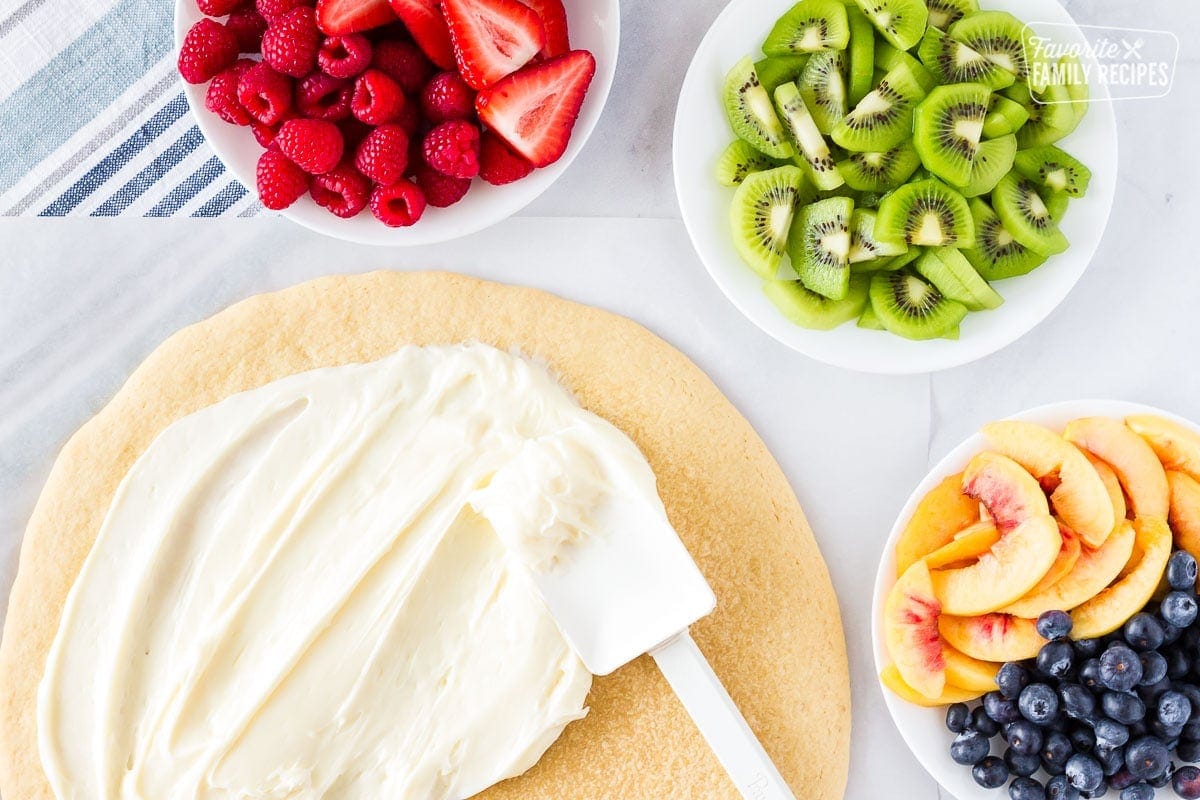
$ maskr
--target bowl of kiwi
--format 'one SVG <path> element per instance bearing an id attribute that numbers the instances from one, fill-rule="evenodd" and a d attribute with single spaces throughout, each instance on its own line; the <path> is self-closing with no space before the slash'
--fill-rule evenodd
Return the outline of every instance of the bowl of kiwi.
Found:
<path id="1" fill-rule="evenodd" d="M 825 363 L 871 373 L 923 373 L 968 363 L 998 350 L 1031 330 L 1059 305 L 1082 275 L 1097 249 L 1111 210 L 1117 173 L 1116 124 L 1106 87 L 1086 80 L 1099 72 L 1084 48 L 1051 63 L 1035 38 L 1051 34 L 1057 46 L 1086 43 L 1068 13 L 1054 0 L 732 0 L 702 39 L 682 87 L 675 122 L 673 154 L 676 191 L 685 225 L 704 266 L 732 302 L 759 327 L 786 345 Z"/>

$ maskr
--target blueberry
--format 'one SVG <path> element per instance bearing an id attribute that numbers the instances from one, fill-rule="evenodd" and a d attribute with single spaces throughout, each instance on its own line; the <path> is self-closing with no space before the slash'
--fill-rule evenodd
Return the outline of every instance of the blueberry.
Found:
<path id="1" fill-rule="evenodd" d="M 1168 562 L 1166 573 L 1168 583 L 1173 590 L 1186 591 L 1195 591 L 1197 582 L 1198 568 L 1197 561 L 1190 553 L 1181 550 L 1173 553 Z"/>
<path id="2" fill-rule="evenodd" d="M 1009 775 L 1007 767 L 1000 758 L 993 756 L 988 756 L 972 768 L 972 775 L 976 783 L 984 788 L 992 789 L 1001 787 L 1007 782 Z"/>
<path id="3" fill-rule="evenodd" d="M 1093 718 L 1095 711 L 1095 698 L 1085 687 L 1079 684 L 1062 684 L 1059 689 L 1060 705 L 1066 715 L 1074 719 L 1088 721 Z"/>
<path id="4" fill-rule="evenodd" d="M 1006 725 L 1004 729 L 1004 738 L 1013 750 L 1024 755 L 1035 754 L 1041 749 L 1043 742 L 1043 736 L 1039 727 L 1027 720 L 1022 719 Z"/>
<path id="5" fill-rule="evenodd" d="M 1186 676 L 1190 667 L 1190 662 L 1186 654 L 1181 650 L 1173 650 L 1166 655 L 1168 677 L 1173 680 L 1179 680 Z"/>
<path id="6" fill-rule="evenodd" d="M 1104 688 L 1101 678 L 1101 673 L 1100 662 L 1098 658 L 1089 658 L 1079 667 L 1079 679 L 1084 686 L 1093 692 L 1105 689 Z"/>
<path id="7" fill-rule="evenodd" d="M 1062 679 L 1068 675 L 1074 667 L 1074 651 L 1069 642 L 1062 640 L 1055 640 L 1043 646 L 1036 657 L 1037 670 L 1044 676 Z"/>
<path id="8" fill-rule="evenodd" d="M 1101 705 L 1104 713 L 1111 719 L 1128 725 L 1142 720 L 1145 716 L 1146 711 L 1144 703 L 1138 696 L 1123 692 L 1106 692 L 1101 699 Z"/>
<path id="9" fill-rule="evenodd" d="M 1168 766 L 1170 755 L 1164 744 L 1155 737 L 1142 737 L 1131 742 L 1126 749 L 1125 754 L 1126 767 L 1133 777 L 1145 780 L 1160 776 Z"/>
<path id="10" fill-rule="evenodd" d="M 1043 785 L 1038 781 L 1026 776 L 1022 776 L 1015 779 L 1009 787 L 1009 795 L 1012 800 L 1045 800 L 1046 795 Z"/>
<path id="11" fill-rule="evenodd" d="M 1200 762 L 1200 742 L 1194 741 L 1182 741 L 1176 747 L 1176 753 L 1181 760 L 1189 762 Z"/>
<path id="12" fill-rule="evenodd" d="M 1154 788 L 1145 783 L 1135 783 L 1121 790 L 1118 800 L 1154 800 L 1155 794 Z"/>
<path id="13" fill-rule="evenodd" d="M 989 739 L 976 731 L 966 730 L 957 735 L 950 747 L 950 756 L 956 763 L 966 766 L 977 764 L 988 755 L 990 748 Z"/>
<path id="14" fill-rule="evenodd" d="M 1070 634 L 1072 627 L 1072 621 L 1070 615 L 1060 610 L 1049 610 L 1041 614 L 1036 621 L 1036 630 L 1041 637 L 1048 640 L 1054 640 L 1066 638 Z"/>
<path id="15" fill-rule="evenodd" d="M 1182 731 L 1182 726 L 1190 719 L 1192 712 L 1192 705 L 1187 696 L 1175 691 L 1166 691 L 1158 698 L 1157 709 L 1158 719 L 1166 726 L 1178 726 Z"/>
<path id="16" fill-rule="evenodd" d="M 1161 623 L 1151 614 L 1144 612 L 1140 612 L 1128 620 L 1123 629 L 1123 635 L 1127 643 L 1132 647 L 1138 650 L 1154 650 L 1162 646 L 1164 639 L 1164 633 Z"/>
<path id="17" fill-rule="evenodd" d="M 1041 767 L 1041 758 L 1036 754 L 1021 754 L 1009 747 L 1004 754 L 1004 760 L 1010 771 L 1015 775 L 1025 777 L 1033 776 Z"/>
<path id="18" fill-rule="evenodd" d="M 1057 714 L 1059 707 L 1058 697 L 1054 690 L 1044 683 L 1035 683 L 1025 687 L 1020 694 L 1018 705 L 1020 713 L 1029 721 L 1039 725 L 1047 724 Z"/>
<path id="19" fill-rule="evenodd" d="M 1181 736 L 1185 741 L 1196 742 L 1200 742 L 1200 717 L 1189 721 L 1184 727 Z"/>
<path id="20" fill-rule="evenodd" d="M 1168 646 L 1177 642 L 1182 635 L 1184 629 L 1177 625 L 1172 624 L 1168 622 L 1164 622 L 1164 646 Z"/>
<path id="21" fill-rule="evenodd" d="M 971 712 L 967 705 L 963 703 L 956 703 L 951 705 L 947 709 L 945 723 L 947 728 L 952 732 L 959 733 L 966 729 L 970 721 Z"/>
<path id="22" fill-rule="evenodd" d="M 1096 789 L 1088 792 L 1081 792 L 1081 797 L 1085 800 L 1092 800 L 1103 797 L 1108 794 L 1109 787 L 1106 782 L 1102 782 Z"/>
<path id="23" fill-rule="evenodd" d="M 985 707 L 981 705 L 972 710 L 970 727 L 986 736 L 990 738 L 996 736 L 1000 730 L 1001 725 L 987 715 Z"/>
<path id="24" fill-rule="evenodd" d="M 1140 681 L 1142 677 L 1142 670 L 1141 663 L 1136 653 L 1126 646 L 1117 644 L 1109 647 L 1100 657 L 1100 684 L 1111 691 L 1126 692 L 1134 688 Z"/>
<path id="25" fill-rule="evenodd" d="M 1176 766 L 1172 763 L 1160 775 L 1146 780 L 1153 788 L 1162 788 L 1170 783 Z"/>
<path id="26" fill-rule="evenodd" d="M 1008 662 L 1003 665 L 997 673 L 996 680 L 1000 693 L 1004 698 L 1015 701 L 1019 696 L 1022 689 L 1030 683 L 1031 678 L 1028 669 L 1016 662 Z"/>
<path id="27" fill-rule="evenodd" d="M 1080 656 L 1084 658 L 1091 658 L 1097 656 L 1101 650 L 1102 644 L 1101 639 L 1083 639 L 1074 641 L 1073 645 Z"/>
<path id="28" fill-rule="evenodd" d="M 1156 717 L 1150 719 L 1149 729 L 1150 734 L 1165 741 L 1170 740 L 1176 742 L 1182 733 L 1183 725 L 1170 725 L 1165 723 Z M 1168 743 L 1168 750 L 1172 746 Z"/>
<path id="29" fill-rule="evenodd" d="M 1163 599 L 1160 611 L 1161 618 L 1168 624 L 1182 628 L 1188 627 L 1194 623 L 1197 617 L 1199 609 L 1194 591 L 1187 592 L 1181 591 L 1172 591 Z"/>
<path id="30" fill-rule="evenodd" d="M 1099 787 L 1104 778 L 1102 766 L 1097 760 L 1087 755 L 1078 753 L 1070 757 L 1067 763 L 1065 774 L 1071 785 L 1082 792 L 1089 792 Z"/>
<path id="31" fill-rule="evenodd" d="M 1139 658 L 1142 667 L 1143 675 L 1139 685 L 1148 686 L 1157 683 L 1167 677 L 1168 662 L 1164 656 L 1157 652 L 1140 653 Z"/>
<path id="32" fill-rule="evenodd" d="M 1101 743 L 1113 747 L 1125 745 L 1130 740 L 1130 734 L 1127 726 L 1107 718 L 1101 718 L 1095 722 L 1093 727 L 1097 743 Z"/>
<path id="33" fill-rule="evenodd" d="M 1016 720 L 1020 715 L 1015 703 L 1005 698 L 997 690 L 983 695 L 983 707 L 988 717 L 1002 725 Z"/>
<path id="34" fill-rule="evenodd" d="M 1171 684 L 1171 689 L 1182 694 L 1189 699 L 1194 712 L 1200 709 L 1200 687 L 1192 684 L 1181 682 L 1175 682 Z"/>
<path id="35" fill-rule="evenodd" d="M 1070 784 L 1065 775 L 1059 775 L 1050 778 L 1046 785 L 1046 794 L 1047 800 L 1076 800 L 1080 797 L 1079 790 Z"/>
<path id="36" fill-rule="evenodd" d="M 1083 753 L 1091 752 L 1096 743 L 1095 737 L 1093 731 L 1085 726 L 1080 726 L 1070 731 L 1069 736 L 1076 752 Z"/>
<path id="37" fill-rule="evenodd" d="M 1200 796 L 1200 771 L 1197 767 L 1188 765 L 1179 768 L 1172 776 L 1171 781 L 1174 792 L 1181 798 L 1188 800 L 1197 800 Z"/>
<path id="38" fill-rule="evenodd" d="M 1171 689 L 1171 682 L 1165 677 L 1156 683 L 1138 688 L 1137 693 L 1143 702 L 1148 707 L 1156 705 L 1160 697 L 1165 693 Z"/>
<path id="39" fill-rule="evenodd" d="M 1109 778 L 1108 783 L 1115 790 L 1120 791 L 1139 782 L 1139 781 L 1129 774 L 1128 770 L 1122 769 Z"/>
<path id="40" fill-rule="evenodd" d="M 1063 733 L 1053 731 L 1044 735 L 1042 747 L 1040 753 L 1042 761 L 1049 765 L 1054 765 L 1060 768 L 1064 767 L 1067 760 L 1073 753 L 1075 749 L 1070 739 Z"/>
<path id="41" fill-rule="evenodd" d="M 1200 628 L 1193 627 L 1185 630 L 1182 635 L 1180 641 L 1186 647 L 1194 649 L 1200 642 Z"/>

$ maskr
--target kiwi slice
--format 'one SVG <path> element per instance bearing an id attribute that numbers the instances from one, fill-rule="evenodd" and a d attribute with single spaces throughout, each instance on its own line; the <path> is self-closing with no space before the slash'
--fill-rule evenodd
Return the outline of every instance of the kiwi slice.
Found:
<path id="1" fill-rule="evenodd" d="M 936 27 L 930 27 L 918 46 L 918 55 L 921 61 L 942 84 L 967 83 L 983 84 L 990 89 L 999 89 L 1012 85 L 1016 79 L 1014 74 L 1000 67 L 968 46 L 949 37 Z"/>
<path id="2" fill-rule="evenodd" d="M 797 202 L 797 197 L 804 180 L 804 175 L 800 168 L 790 165 L 748 175 L 735 192 L 731 207 L 731 224 L 735 248 L 746 264 L 762 277 L 770 279 L 775 277 L 787 245 L 787 238 Z"/>
<path id="3" fill-rule="evenodd" d="M 1065 251 L 1069 243 L 1052 218 L 1048 209 L 1035 184 L 1014 171 L 1002 178 L 991 194 L 992 206 L 1006 228 L 1018 242 L 1037 253 L 1048 256 Z"/>
<path id="4" fill-rule="evenodd" d="M 1056 223 L 1060 222 L 1067 210 L 1070 200 L 1070 195 L 1065 192 L 1059 191 L 1050 191 L 1042 189 L 1039 193 L 1042 197 L 1051 219 Z"/>
<path id="5" fill-rule="evenodd" d="M 875 313 L 873 307 L 868 303 L 862 312 L 856 324 L 860 328 L 868 330 L 876 330 L 880 331 L 885 330 L 884 326 Z"/>
<path id="6" fill-rule="evenodd" d="M 859 7 L 882 35 L 886 41 L 899 50 L 908 50 L 918 42 L 926 30 L 928 19 L 928 9 L 924 0 L 854 0 Z"/>
<path id="7" fill-rule="evenodd" d="M 856 105 L 874 86 L 875 35 L 873 26 L 856 5 L 848 4 L 846 8 L 850 33 L 850 37 L 847 51 L 848 61 L 848 82 L 847 97 L 849 105 Z"/>
<path id="8" fill-rule="evenodd" d="M 916 81 L 907 65 L 900 63 L 885 75 L 873 91 L 869 93 L 835 126 L 831 135 L 835 142 L 848 150 L 875 152 L 889 150 L 912 136 L 913 107 L 924 98 L 925 92 Z"/>
<path id="9" fill-rule="evenodd" d="M 845 7 L 840 0 L 802 0 L 778 19 L 762 47 L 764 54 L 771 56 L 781 56 L 796 53 L 811 53 L 821 50 L 832 49 L 843 50 L 849 41 L 849 29 Z"/>
<path id="10" fill-rule="evenodd" d="M 838 171 L 828 145 L 820 132 L 795 83 L 788 82 L 778 87 L 775 93 L 775 101 L 781 116 L 815 187 L 825 191 L 835 189 L 843 184 L 844 180 Z"/>
<path id="11" fill-rule="evenodd" d="M 765 155 L 741 139 L 736 139 L 727 146 L 717 161 L 715 173 L 718 182 L 723 186 L 734 187 L 740 184 L 749 174 L 771 169 L 782 165 L 786 162 Z"/>
<path id="12" fill-rule="evenodd" d="M 1034 182 L 1039 186 L 1054 192 L 1064 192 L 1073 197 L 1081 197 L 1086 193 L 1091 177 L 1091 171 L 1076 159 L 1061 149 L 1053 145 L 1046 145 L 1020 151 L 1015 154 L 1013 166 L 1020 175 Z"/>
<path id="13" fill-rule="evenodd" d="M 921 255 L 925 248 L 913 246 L 908 248 L 906 252 L 900 255 L 888 257 L 884 257 L 870 261 L 851 263 L 851 274 L 870 273 L 884 270 L 891 271 L 896 271 L 915 261 Z"/>
<path id="14" fill-rule="evenodd" d="M 847 112 L 846 57 L 842 51 L 827 50 L 813 54 L 808 61 L 798 83 L 800 94 L 811 113 L 819 131 L 823 134 L 829 134 L 835 124 L 841 120 Z"/>
<path id="15" fill-rule="evenodd" d="M 861 315 L 868 306 L 868 295 L 870 280 L 869 276 L 857 276 L 850 279 L 845 297 L 836 301 L 808 289 L 799 281 L 770 281 L 764 284 L 763 291 L 771 302 L 791 321 L 801 327 L 818 330 L 830 330 Z"/>
<path id="16" fill-rule="evenodd" d="M 724 90 L 724 102 L 726 113 L 734 133 L 741 139 L 767 155 L 778 158 L 787 158 L 793 155 L 793 148 L 786 135 L 769 96 L 759 81 L 752 60 L 747 56 L 738 62 L 727 75 Z"/>
<path id="17" fill-rule="evenodd" d="M 849 198 L 836 197 L 822 200 L 804 207 L 794 218 L 788 238 L 788 251 L 793 269 L 805 287 L 823 296 L 836 300 L 847 297 L 850 275 L 848 258 L 851 246 L 850 223 L 855 203 Z"/>
<path id="18" fill-rule="evenodd" d="M 990 61 L 1040 91 L 1045 86 L 1040 76 L 1031 75 L 1028 54 L 1036 51 L 1029 41 L 1030 34 L 1027 26 L 1010 13 L 1002 11 L 981 11 L 964 17 L 949 27 L 948 36 L 964 44 Z"/>
<path id="19" fill-rule="evenodd" d="M 963 249 L 963 254 L 985 280 L 992 281 L 1020 276 L 1031 272 L 1046 261 L 1046 257 L 1027 248 L 1018 242 L 1008 230 L 992 208 L 980 198 L 974 198 L 969 203 L 976 230 L 976 247 Z"/>
<path id="20" fill-rule="evenodd" d="M 935 248 L 925 252 L 913 265 L 916 272 L 934 285 L 943 296 L 963 304 L 970 312 L 997 308 L 1003 303 L 1003 299 L 978 273 L 972 265 L 959 250 L 952 248 Z"/>
<path id="21" fill-rule="evenodd" d="M 980 145 L 971 169 L 970 179 L 962 191 L 963 196 L 969 198 L 991 193 L 998 183 L 1013 167 L 1014 159 L 1017 154 L 1017 145 L 1016 136 L 1010 135 L 995 139 L 983 141 Z"/>
<path id="22" fill-rule="evenodd" d="M 914 144 L 926 168 L 952 185 L 962 187 L 970 181 L 972 169 L 979 147 L 991 92 L 985 85 L 972 83 L 960 83 L 936 87 L 917 107 L 914 114 Z"/>
<path id="23" fill-rule="evenodd" d="M 1081 121 L 1088 111 L 1090 100 L 1090 91 L 1087 81 L 1086 73 L 1078 57 L 1074 55 L 1065 55 L 1059 61 L 1057 67 L 1060 78 L 1058 82 L 1066 88 L 1068 94 L 1072 101 L 1072 107 L 1076 114 L 1077 120 Z"/>
<path id="24" fill-rule="evenodd" d="M 790 55 L 764 58 L 754 63 L 754 68 L 760 82 L 768 95 L 773 97 L 775 89 L 783 83 L 798 80 L 808 60 L 809 55 Z"/>
<path id="25" fill-rule="evenodd" d="M 938 247 L 971 247 L 975 239 L 974 225 L 966 200 L 957 192 L 937 179 L 927 179 L 906 184 L 885 197 L 878 210 L 876 238 L 883 241 L 903 241 L 911 245 Z"/>
<path id="26" fill-rule="evenodd" d="M 907 67 L 923 90 L 927 93 L 938 85 L 938 80 L 922 63 L 907 52 L 895 48 L 886 42 L 877 41 L 875 51 L 875 67 L 882 72 L 875 77 L 876 84 L 882 79 L 884 75 L 902 63 Z"/>
<path id="27" fill-rule="evenodd" d="M 947 298 L 933 285 L 907 269 L 896 272 L 879 272 L 872 277 L 869 293 L 872 308 L 879 322 L 890 332 L 908 339 L 923 340 L 940 338 L 958 326 L 967 314 L 967 308 L 962 304 Z"/>
<path id="28" fill-rule="evenodd" d="M 850 246 L 848 256 L 848 263 L 857 264 L 906 254 L 909 248 L 904 243 L 880 241 L 876 240 L 874 234 L 877 217 L 876 212 L 865 208 L 855 208 L 850 218 Z"/>
<path id="29" fill-rule="evenodd" d="M 980 11 L 976 0 L 926 0 L 929 16 L 929 26 L 945 31 L 954 23 L 965 16 Z"/>
<path id="30" fill-rule="evenodd" d="M 1021 128 L 1029 118 L 1029 113 L 1023 104 L 998 94 L 993 94 L 984 124 L 983 134 L 985 138 L 997 138 L 1012 134 Z"/>
<path id="31" fill-rule="evenodd" d="M 1067 88 L 1059 85 L 1047 86 L 1044 92 L 1033 98 L 1028 91 L 1015 86 L 1005 90 L 1010 99 L 1020 100 L 1023 93 L 1026 110 L 1029 114 L 1029 119 L 1016 133 L 1020 147 L 1026 149 L 1057 142 L 1074 131 L 1080 120 L 1076 113 Z"/>
<path id="32" fill-rule="evenodd" d="M 889 191 L 904 183 L 920 165 L 920 158 L 911 141 L 907 139 L 889 150 L 877 152 L 851 152 L 844 160 L 837 162 L 837 166 L 847 185 L 854 189 L 865 192 L 880 193 Z"/>

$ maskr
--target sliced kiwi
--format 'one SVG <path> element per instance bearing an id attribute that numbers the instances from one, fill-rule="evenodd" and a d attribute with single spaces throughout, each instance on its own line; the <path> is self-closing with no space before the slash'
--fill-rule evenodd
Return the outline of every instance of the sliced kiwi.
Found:
<path id="1" fill-rule="evenodd" d="M 942 84 L 967 83 L 983 84 L 990 89 L 999 89 L 1013 84 L 1016 79 L 1014 74 L 1000 67 L 968 46 L 949 37 L 936 27 L 930 27 L 918 46 L 918 55 L 921 61 Z"/>
<path id="2" fill-rule="evenodd" d="M 1064 192 L 1073 197 L 1081 197 L 1086 193 L 1091 177 L 1091 171 L 1076 159 L 1061 149 L 1052 145 L 1042 146 L 1020 151 L 1015 154 L 1014 169 L 1022 176 L 1051 191 Z"/>
<path id="3" fill-rule="evenodd" d="M 847 111 L 846 57 L 842 51 L 827 50 L 813 54 L 808 61 L 798 83 L 800 94 L 811 113 L 819 131 L 823 134 L 829 134 L 836 123 L 844 117 Z"/>
<path id="4" fill-rule="evenodd" d="M 861 152 L 868 151 L 875 152 L 889 150 L 912 136 L 913 107 L 924 98 L 925 93 L 905 64 L 898 64 L 835 127 L 831 135 L 835 142 L 848 150 Z"/>
<path id="5" fill-rule="evenodd" d="M 1033 251 L 1048 256 L 1065 251 L 1069 243 L 1053 219 L 1035 184 L 1014 171 L 1002 178 L 991 195 L 993 209 L 1017 241 Z"/>
<path id="6" fill-rule="evenodd" d="M 876 212 L 865 208 L 855 208 L 851 216 L 850 225 L 850 247 L 847 261 L 852 264 L 863 263 L 901 255 L 908 252 L 907 244 L 899 242 L 879 241 L 875 239 Z"/>
<path id="7" fill-rule="evenodd" d="M 967 308 L 962 304 L 944 297 L 937 288 L 906 268 L 897 272 L 879 272 L 872 277 L 869 293 L 872 308 L 879 322 L 890 332 L 908 339 L 925 340 L 943 337 L 960 324 L 967 314 Z"/>
<path id="8" fill-rule="evenodd" d="M 981 142 L 972 166 L 970 179 L 960 192 L 967 198 L 974 197 L 990 193 L 998 183 L 1013 167 L 1014 158 L 1017 154 L 1017 142 L 1015 136 L 1010 135 Z"/>
<path id="9" fill-rule="evenodd" d="M 898 50 L 886 42 L 882 41 L 876 41 L 874 65 L 883 72 L 875 77 L 875 84 L 879 82 L 885 74 L 900 64 L 907 66 L 913 77 L 926 93 L 938 85 L 938 80 L 921 62 L 906 51 Z"/>
<path id="10" fill-rule="evenodd" d="M 804 175 L 800 168 L 790 165 L 750 174 L 736 190 L 731 207 L 731 224 L 735 248 L 746 264 L 762 277 L 770 279 L 775 277 L 787 246 L 787 238 L 796 206 L 798 193 L 804 180 Z"/>
<path id="11" fill-rule="evenodd" d="M 725 109 L 733 131 L 737 136 L 765 154 L 777 158 L 789 158 L 793 153 L 793 148 L 786 135 L 769 96 L 759 81 L 752 60 L 747 56 L 737 63 L 727 75 L 724 90 L 724 101 Z"/>
<path id="12" fill-rule="evenodd" d="M 970 247 L 975 241 L 974 225 L 966 200 L 957 192 L 936 178 L 906 184 L 885 197 L 878 210 L 876 238 L 883 241 L 903 241 L 911 245 L 938 247 Z"/>
<path id="13" fill-rule="evenodd" d="M 793 269 L 805 287 L 821 295 L 836 300 L 845 298 L 848 291 L 850 273 L 848 260 L 851 244 L 850 224 L 854 203 L 848 198 L 836 197 L 822 200 L 804 207 L 793 219 L 787 247 Z"/>
<path id="14" fill-rule="evenodd" d="M 880 258 L 870 261 L 851 263 L 851 274 L 867 273 L 885 270 L 894 271 L 901 269 L 917 259 L 926 248 L 912 246 L 907 248 L 906 252 L 900 255 Z"/>
<path id="15" fill-rule="evenodd" d="M 1068 90 L 1064 86 L 1050 85 L 1038 96 L 1031 96 L 1028 90 L 1015 86 L 1005 90 L 1007 96 L 1020 102 L 1023 95 L 1025 108 L 1029 114 L 1029 120 L 1016 132 L 1020 148 L 1026 149 L 1057 142 L 1071 133 L 1078 125 L 1080 120 L 1075 111 Z"/>
<path id="16" fill-rule="evenodd" d="M 1041 91 L 1044 85 L 1037 76 L 1031 76 L 1029 54 L 1035 51 L 1029 41 L 1030 34 L 1027 26 L 1010 13 L 1002 11 L 981 11 L 964 17 L 949 27 L 948 34 L 951 38 L 963 43 L 998 66 Z"/>
<path id="17" fill-rule="evenodd" d="M 829 49 L 845 49 L 849 39 L 849 30 L 845 6 L 838 0 L 801 0 L 778 20 L 763 45 L 762 50 L 767 56 L 781 56 L 796 53 L 809 53 Z"/>
<path id="18" fill-rule="evenodd" d="M 1072 107 L 1076 114 L 1077 120 L 1081 121 L 1086 114 L 1090 103 L 1090 90 L 1088 85 L 1086 73 L 1078 56 L 1071 54 L 1062 57 L 1057 66 L 1060 85 L 1064 85 L 1072 102 Z"/>
<path id="19" fill-rule="evenodd" d="M 736 139 L 728 145 L 719 158 L 716 167 L 716 178 L 721 185 L 731 187 L 739 185 L 750 173 L 768 170 L 784 164 L 781 160 L 773 158 L 762 153 L 742 139 Z"/>
<path id="20" fill-rule="evenodd" d="M 1067 210 L 1071 197 L 1066 192 L 1058 191 L 1052 191 L 1044 189 L 1038 192 L 1042 197 L 1051 219 L 1056 223 L 1060 222 Z"/>
<path id="21" fill-rule="evenodd" d="M 763 291 L 775 306 L 791 321 L 801 327 L 818 330 L 830 330 L 861 315 L 868 306 L 868 295 L 870 280 L 869 276 L 857 276 L 850 279 L 845 297 L 836 301 L 808 289 L 799 281 L 770 281 L 764 284 Z"/>
<path id="22" fill-rule="evenodd" d="M 889 191 L 904 183 L 920 165 L 920 158 L 915 148 L 910 140 L 905 140 L 889 150 L 878 152 L 852 152 L 843 160 L 838 162 L 837 167 L 849 187 L 860 191 L 877 193 Z"/>
<path id="23" fill-rule="evenodd" d="M 914 264 L 915 271 L 935 286 L 944 297 L 962 303 L 970 312 L 998 308 L 1003 302 L 1003 298 L 987 283 L 959 250 L 952 248 L 935 248 L 925 252 Z"/>
<path id="24" fill-rule="evenodd" d="M 980 10 L 976 0 L 926 0 L 929 14 L 929 25 L 934 28 L 945 30 L 960 19 Z"/>
<path id="25" fill-rule="evenodd" d="M 854 0 L 859 7 L 875 26 L 886 41 L 899 50 L 908 50 L 918 42 L 926 30 L 928 19 L 928 9 L 924 0 Z"/>
<path id="26" fill-rule="evenodd" d="M 773 97 L 775 89 L 783 83 L 799 80 L 801 74 L 808 60 L 809 55 L 790 55 L 764 58 L 754 63 L 754 68 L 760 82 L 768 95 Z"/>
<path id="27" fill-rule="evenodd" d="M 806 168 L 814 186 L 821 190 L 832 190 L 842 185 L 844 180 L 838 171 L 828 145 L 818 128 L 795 83 L 785 83 L 777 88 L 775 94 L 776 105 L 796 149 Z"/>
<path id="28" fill-rule="evenodd" d="M 991 99 L 988 113 L 985 119 L 983 133 L 985 138 L 997 138 L 1012 134 L 1021 128 L 1029 118 L 1029 113 L 1022 104 L 999 94 L 993 94 Z"/>
<path id="29" fill-rule="evenodd" d="M 874 86 L 875 35 L 873 26 L 857 6 L 851 3 L 846 6 L 850 35 L 847 52 L 848 62 L 848 78 L 847 97 L 849 105 L 856 105 Z"/>
<path id="30" fill-rule="evenodd" d="M 885 330 L 884 326 L 875 313 L 873 307 L 868 303 L 862 312 L 856 324 L 860 328 L 868 330 L 875 330 L 880 331 Z"/>
<path id="31" fill-rule="evenodd" d="M 963 254 L 985 280 L 992 281 L 1020 276 L 1031 272 L 1046 261 L 1046 257 L 1027 248 L 1015 239 L 992 208 L 980 198 L 970 200 L 970 207 L 976 230 L 976 246 L 962 250 Z"/>
<path id="32" fill-rule="evenodd" d="M 972 169 L 979 147 L 991 92 L 985 85 L 972 83 L 960 83 L 936 87 L 917 107 L 914 114 L 914 143 L 925 167 L 939 177 L 956 187 L 963 187 L 970 181 Z"/>

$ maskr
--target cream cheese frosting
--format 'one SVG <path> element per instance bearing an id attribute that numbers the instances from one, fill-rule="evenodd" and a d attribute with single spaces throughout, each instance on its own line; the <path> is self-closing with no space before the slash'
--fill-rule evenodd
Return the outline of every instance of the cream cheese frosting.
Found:
<path id="1" fill-rule="evenodd" d="M 58 800 L 461 800 L 532 767 L 568 723 L 583 716 L 591 677 L 543 605 L 530 575 L 570 557 L 571 544 L 595 535 L 594 512 L 634 485 L 641 506 L 662 514 L 651 471 L 635 445 L 610 424 L 581 408 L 543 367 L 485 345 L 404 348 L 384 360 L 298 374 L 222 401 L 168 426 L 141 456 L 122 483 L 69 597 L 39 690 L 38 725 L 42 765 Z"/>

